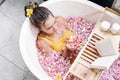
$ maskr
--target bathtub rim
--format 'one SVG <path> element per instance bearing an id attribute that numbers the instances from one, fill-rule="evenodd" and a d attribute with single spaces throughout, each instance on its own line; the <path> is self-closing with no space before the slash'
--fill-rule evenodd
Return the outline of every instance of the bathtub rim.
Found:
<path id="1" fill-rule="evenodd" d="M 101 10 L 99 11 L 104 11 L 104 7 L 101 6 L 93 2 L 86 0 L 49 0 L 45 2 L 44 2 L 38 6 L 45 6 L 45 7 L 50 4 L 53 3 L 51 4 L 58 2 L 71 1 L 72 1 L 85 4 L 86 5 L 93 7 L 96 9 Z"/>

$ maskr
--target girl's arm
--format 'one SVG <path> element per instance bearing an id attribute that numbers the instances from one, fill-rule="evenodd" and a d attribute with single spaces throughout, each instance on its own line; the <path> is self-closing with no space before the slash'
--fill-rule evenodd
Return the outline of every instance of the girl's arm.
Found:
<path id="1" fill-rule="evenodd" d="M 53 50 L 45 40 L 40 39 L 37 41 L 38 47 L 42 52 L 48 53 L 52 53 Z"/>

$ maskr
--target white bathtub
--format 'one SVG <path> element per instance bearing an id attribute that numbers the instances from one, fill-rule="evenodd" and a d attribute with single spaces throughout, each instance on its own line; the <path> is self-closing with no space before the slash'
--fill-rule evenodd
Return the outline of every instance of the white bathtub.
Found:
<path id="1" fill-rule="evenodd" d="M 65 17 L 70 16 L 79 16 L 84 18 L 88 20 L 91 20 L 93 22 L 97 22 L 98 19 L 100 14 L 104 9 L 103 7 L 99 6 L 98 5 L 86 0 L 51 0 L 47 1 L 41 4 L 40 6 L 44 6 L 51 10 L 55 16 L 56 15 L 57 15 Z M 38 79 L 43 80 L 52 80 L 44 71 L 40 65 L 38 60 L 37 57 L 37 51 L 35 43 L 37 34 L 38 32 L 38 30 L 31 25 L 28 18 L 27 17 L 24 23 L 23 23 L 20 35 L 20 42 L 19 40 L 20 46 L 20 50 L 23 58 L 25 62 L 25 63 L 30 70 Z"/>

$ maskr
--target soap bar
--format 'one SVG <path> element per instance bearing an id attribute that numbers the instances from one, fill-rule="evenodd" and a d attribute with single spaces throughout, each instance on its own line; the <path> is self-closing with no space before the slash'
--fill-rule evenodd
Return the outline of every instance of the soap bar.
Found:
<path id="1" fill-rule="evenodd" d="M 95 45 L 99 54 L 102 56 L 109 56 L 113 55 L 118 54 L 119 42 L 120 38 L 116 37 L 108 37 L 106 38 L 96 42 Z"/>

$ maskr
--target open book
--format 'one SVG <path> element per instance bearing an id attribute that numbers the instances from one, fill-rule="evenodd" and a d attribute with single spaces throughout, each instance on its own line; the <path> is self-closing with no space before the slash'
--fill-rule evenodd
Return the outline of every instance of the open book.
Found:
<path id="1" fill-rule="evenodd" d="M 105 56 L 109 56 L 116 55 L 118 52 L 119 45 L 120 37 L 118 36 L 114 36 L 112 37 L 108 37 L 99 41 L 96 42 L 95 45 L 99 54 L 104 57 Z"/>
<path id="2" fill-rule="evenodd" d="M 91 68 L 104 69 L 108 69 L 117 58 L 118 58 L 119 54 L 111 56 L 100 57 L 95 60 L 90 66 Z"/>

